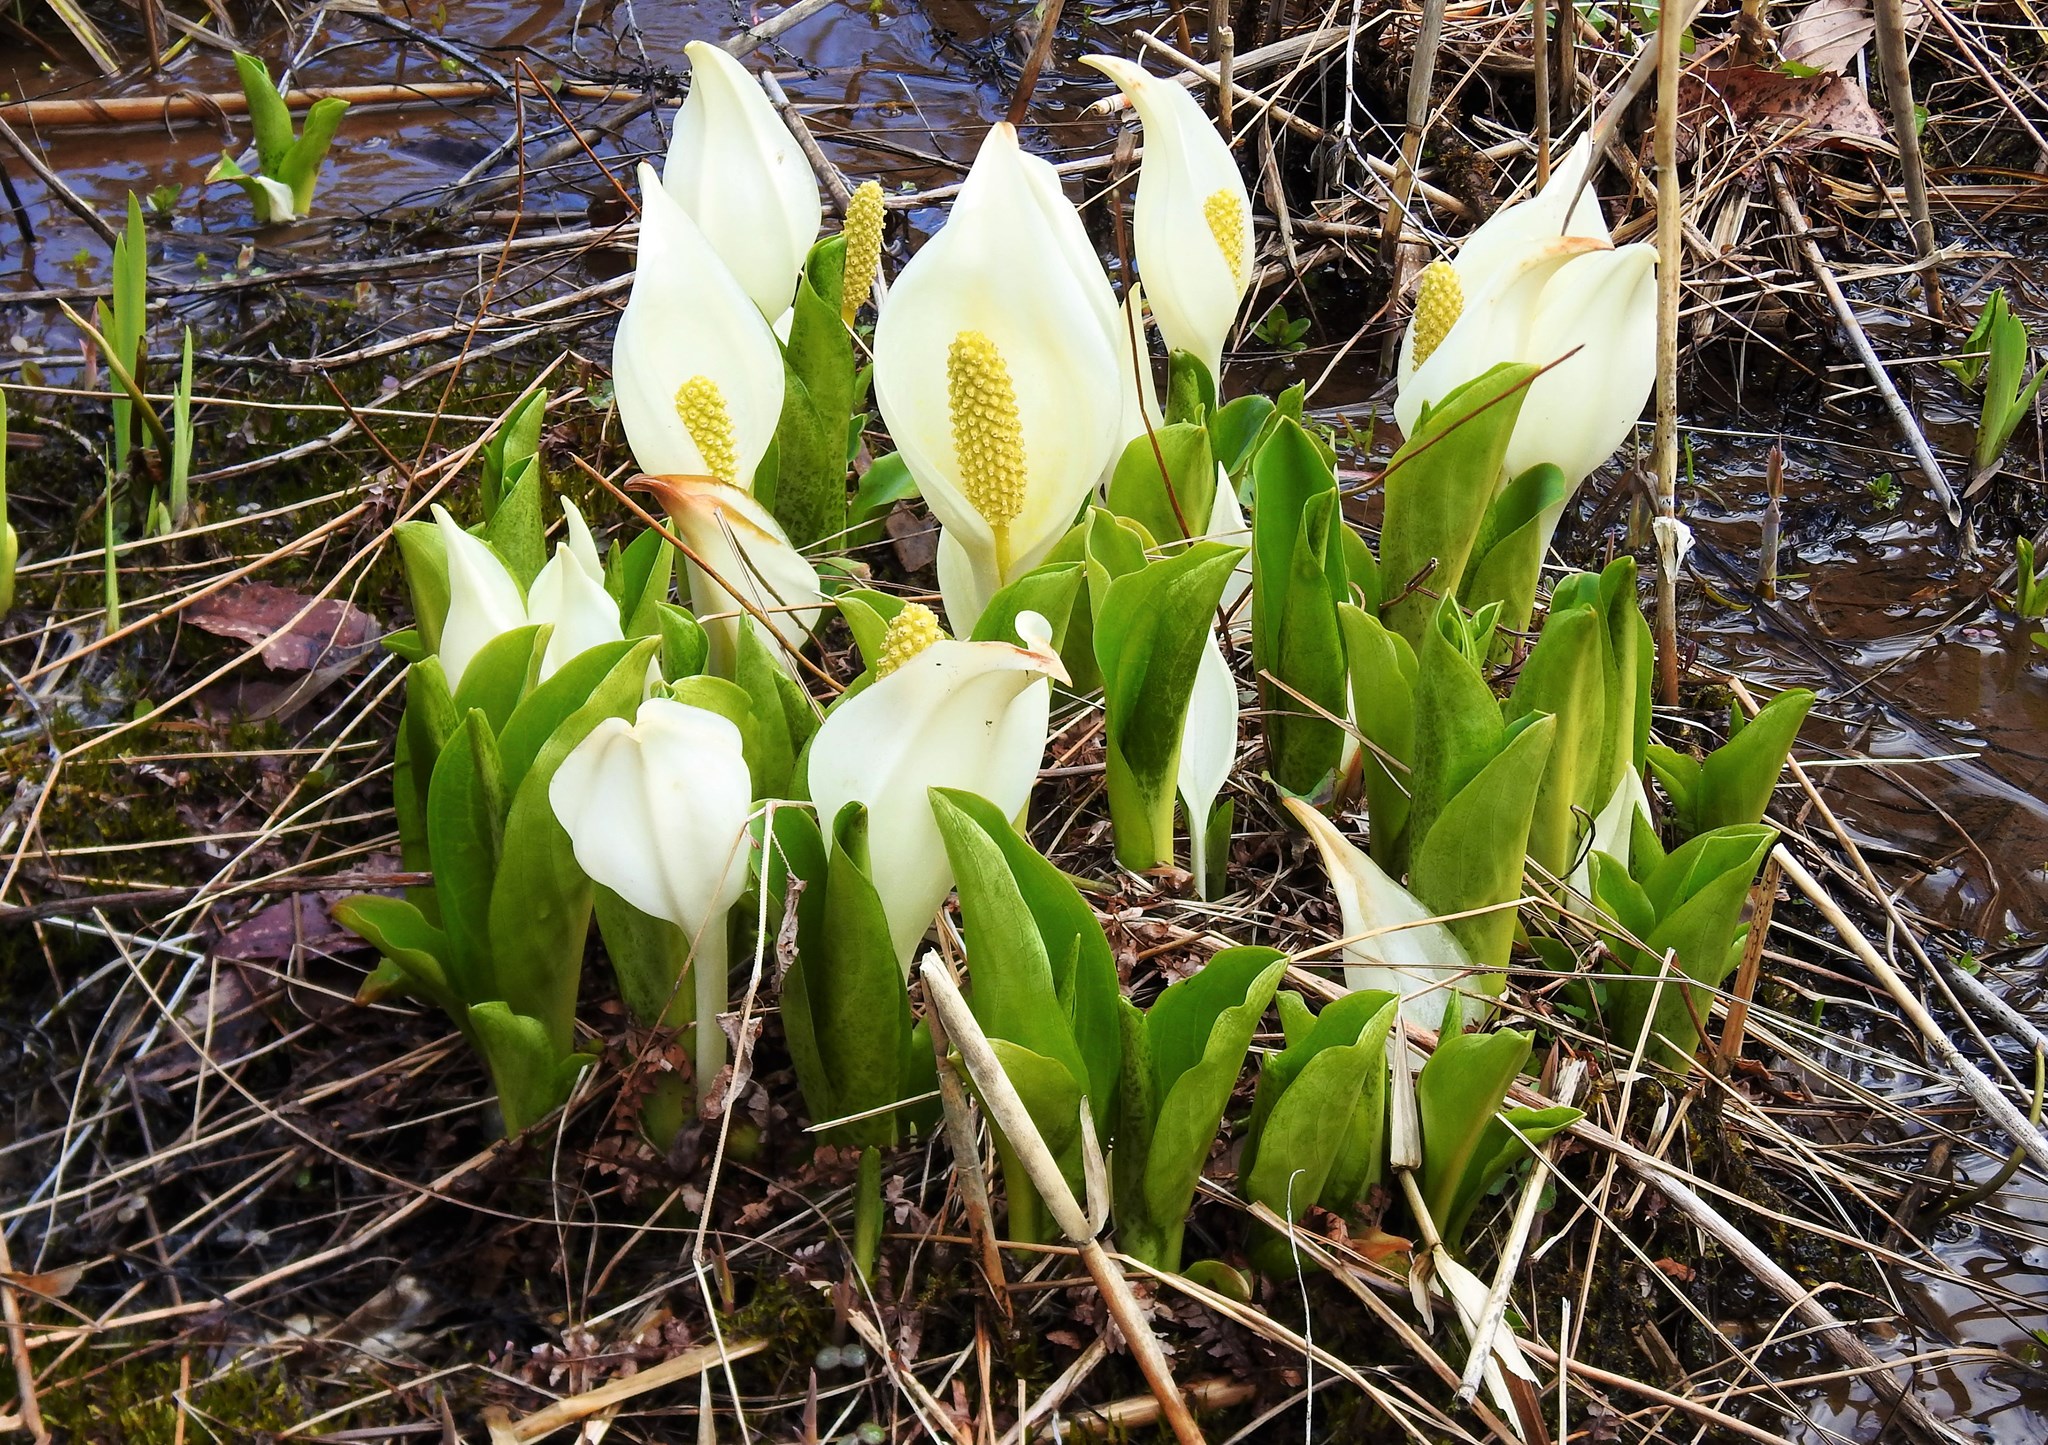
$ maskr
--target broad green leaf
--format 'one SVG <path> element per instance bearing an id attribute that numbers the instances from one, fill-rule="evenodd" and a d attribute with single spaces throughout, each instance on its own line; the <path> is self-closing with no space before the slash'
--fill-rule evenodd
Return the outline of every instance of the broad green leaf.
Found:
<path id="1" fill-rule="evenodd" d="M 1271 399 L 1261 394 L 1251 393 L 1233 399 L 1219 407 L 1210 417 L 1208 427 L 1213 455 L 1233 479 L 1242 476 L 1262 435 L 1275 415 L 1275 406 Z"/>
<path id="2" fill-rule="evenodd" d="M 1422 1189 L 1427 1208 L 1448 1242 L 1456 1242 L 1445 1226 L 1452 1217 L 1467 1173 L 1478 1159 L 1482 1142 L 1506 1094 L 1531 1054 L 1532 1035 L 1505 1029 L 1491 1034 L 1456 1033 L 1452 1015 L 1447 1014 L 1444 1034 L 1416 1078 L 1416 1096 L 1423 1143 Z"/>
<path id="3" fill-rule="evenodd" d="M 540 478 L 537 469 L 531 469 L 508 490 L 481 531 L 482 537 L 498 551 L 523 590 L 529 588 L 547 561 L 549 553 L 545 537 Z"/>
<path id="4" fill-rule="evenodd" d="M 1476 1206 L 1507 1171 L 1542 1143 L 1584 1117 L 1581 1110 L 1565 1106 L 1552 1106 L 1541 1110 L 1517 1106 L 1497 1113 L 1487 1125 L 1472 1160 L 1454 1192 L 1448 1208 L 1448 1218 L 1437 1221 L 1446 1241 L 1461 1241 Z"/>
<path id="5" fill-rule="evenodd" d="M 1500 365 L 1457 388 L 1432 410 L 1391 459 L 1384 475 L 1385 509 L 1380 551 L 1384 585 L 1392 595 L 1383 610 L 1382 620 L 1419 646 L 1428 628 L 1438 598 L 1458 594 L 1469 559 L 1502 474 L 1506 447 L 1537 365 L 1516 363 Z"/>
<path id="6" fill-rule="evenodd" d="M 1225 585 L 1245 550 L 1212 542 L 1199 542 L 1170 557 L 1114 579 L 1096 600 L 1094 645 L 1104 693 L 1106 781 L 1118 860 L 1134 872 L 1174 862 L 1174 806 L 1182 738 L 1195 677 Z"/>
<path id="7" fill-rule="evenodd" d="M 580 1074 L 595 1061 L 589 1056 L 559 1048 L 542 1022 L 516 1013 L 501 1000 L 474 1004 L 469 1010 L 470 1033 L 496 1087 L 507 1137 L 517 1137 L 566 1102 Z"/>
<path id="8" fill-rule="evenodd" d="M 523 626 L 498 635 L 478 650 L 464 671 L 454 699 L 457 710 L 464 713 L 476 708 L 484 713 L 494 733 L 504 729 L 521 701 L 540 654 L 544 651 L 543 626 Z"/>
<path id="9" fill-rule="evenodd" d="M 431 522 L 407 521 L 394 528 L 417 629 L 428 651 L 438 652 L 441 629 L 451 602 L 444 542 L 438 526 Z"/>
<path id="10" fill-rule="evenodd" d="M 1082 1086 L 1065 1065 L 1003 1038 L 990 1038 L 991 1047 L 1071 1189 L 1079 1196 L 1084 1187 L 1079 1146 Z M 1056 1231 L 1045 1215 L 1038 1195 L 1000 1128 L 992 1128 L 1004 1174 L 1010 1237 L 1031 1243 L 1050 1239 Z"/>
<path id="11" fill-rule="evenodd" d="M 784 406 L 777 433 L 777 470 L 773 511 L 794 545 L 801 549 L 823 541 L 839 544 L 846 527 L 846 439 L 848 419 L 855 408 L 855 362 L 851 336 L 840 315 L 845 243 L 843 235 L 817 241 L 809 253 L 794 296 L 789 338 L 784 349 L 786 374 Z"/>
<path id="12" fill-rule="evenodd" d="M 1245 1166 L 1245 1192 L 1290 1220 L 1297 1219 L 1319 1199 L 1356 1122 L 1356 1111 L 1368 1089 L 1368 1081 L 1384 1074 L 1386 1038 L 1399 1009 L 1396 1001 L 1388 996 L 1350 1041 L 1317 1047 L 1313 1034 L 1291 1079 L 1276 1080 L 1278 1094 L 1259 1135 L 1255 1161 Z"/>
<path id="13" fill-rule="evenodd" d="M 906 599 L 870 589 L 849 589 L 838 594 L 833 601 L 848 626 L 861 653 L 864 669 L 871 672 L 883 654 L 888 626 L 906 605 Z"/>
<path id="14" fill-rule="evenodd" d="M 1088 1078 L 1088 1070 L 1057 992 L 1048 949 L 1003 849 L 982 821 L 961 807 L 954 794 L 932 788 L 930 801 L 957 881 L 970 982 L 969 1002 L 976 1018 L 991 1038 L 1007 1040 L 1055 1061 L 1077 1080 Z"/>
<path id="15" fill-rule="evenodd" d="M 372 945 L 382 957 L 403 973 L 407 990 L 441 1007 L 459 1027 L 467 1027 L 466 1007 L 448 978 L 447 962 L 452 956 L 452 946 L 446 934 L 407 901 L 371 894 L 347 897 L 332 906 L 331 917 Z"/>
<path id="16" fill-rule="evenodd" d="M 1138 521 L 1155 539 L 1168 544 L 1204 534 L 1211 515 L 1216 484 L 1216 468 L 1207 428 L 1192 421 L 1159 428 L 1130 440 L 1118 462 L 1107 492 L 1107 505 L 1113 513 Z"/>
<path id="17" fill-rule="evenodd" d="M 1023 611 L 1034 611 L 1045 617 L 1052 630 L 1053 648 L 1065 651 L 1070 623 L 1081 595 L 1085 572 L 1082 563 L 1044 563 L 996 591 L 974 627 L 969 640 L 1013 642 L 1017 641 L 1016 618 Z"/>
<path id="18" fill-rule="evenodd" d="M 897 502 L 919 496 L 917 484 L 899 453 L 891 452 L 876 458 L 860 479 L 848 515 L 847 549 L 851 551 L 873 545 L 881 540 L 884 521 Z"/>
<path id="19" fill-rule="evenodd" d="M 1258 495 L 1252 518 L 1253 657 L 1259 676 L 1269 770 L 1276 783 L 1293 794 L 1311 793 L 1336 767 L 1342 748 L 1343 730 L 1328 717 L 1342 718 L 1346 711 L 1345 658 L 1336 609 L 1348 587 L 1339 533 L 1344 528 L 1334 474 L 1318 447 L 1296 421 L 1281 420 L 1252 463 Z"/>
<path id="20" fill-rule="evenodd" d="M 1470 980 L 1472 988 L 1495 997 L 1500 991 L 1516 924 L 1515 909 L 1492 907 L 1520 897 L 1530 819 L 1555 734 L 1555 720 L 1546 717 L 1529 722 L 1445 807 L 1427 833 L 1415 843 L 1408 888 L 1432 913 L 1449 914 L 1488 907 L 1492 910 L 1445 923 L 1475 965 L 1487 971 Z"/>
<path id="21" fill-rule="evenodd" d="M 1530 469 L 1507 486 L 1488 507 L 1457 595 L 1469 610 L 1497 602 L 1501 605 L 1500 624 L 1507 632 L 1525 632 L 1530 624 L 1544 552 L 1550 533 L 1549 521 L 1569 499 L 1571 488 L 1556 466 L 1546 463 Z"/>
<path id="22" fill-rule="evenodd" d="M 272 79 L 264 61 L 253 55 L 236 51 L 233 58 L 245 96 L 260 166 L 265 174 L 277 180 L 276 170 L 282 166 L 293 142 L 293 128 L 289 112 Z"/>
<path id="23" fill-rule="evenodd" d="M 804 739 L 795 735 L 792 724 L 800 726 L 808 716 L 808 703 L 795 718 L 787 707 L 779 679 L 788 677 L 774 652 L 762 641 L 758 628 L 740 627 L 734 680 L 749 696 L 754 720 L 753 748 L 747 754 L 756 798 L 787 796 L 794 761 Z"/>
<path id="24" fill-rule="evenodd" d="M 1288 962 L 1265 949 L 1228 949 L 1216 955 L 1199 975 L 1171 988 L 1183 988 L 1222 966 L 1224 979 L 1236 979 L 1249 969 L 1257 969 L 1236 999 L 1214 1014 L 1197 1058 L 1169 1082 L 1166 1071 L 1170 1061 L 1155 1052 L 1155 1067 L 1163 1084 L 1146 1164 L 1142 1198 L 1145 1217 L 1155 1226 L 1160 1255 L 1147 1261 L 1163 1268 L 1178 1269 L 1181 1235 L 1199 1176 L 1244 1063 L 1245 1052 Z M 1186 1028 L 1192 1010 L 1175 1010 L 1168 1036 Z"/>
<path id="25" fill-rule="evenodd" d="M 705 629 L 687 609 L 664 600 L 656 605 L 656 634 L 661 639 L 660 669 L 663 679 L 671 683 L 705 674 L 709 660 L 709 640 Z"/>
<path id="26" fill-rule="evenodd" d="M 1536 800 L 1528 835 L 1527 854 L 1541 868 L 1560 881 L 1569 875 L 1576 857 L 1582 818 L 1589 822 L 1608 798 L 1599 788 L 1599 769 L 1608 738 L 1603 654 L 1606 646 L 1605 619 L 1591 606 L 1550 611 L 1536 646 L 1529 654 L 1502 712 L 1507 722 L 1537 713 L 1556 719 L 1555 735 Z"/>
<path id="27" fill-rule="evenodd" d="M 487 727 L 468 725 L 467 719 L 482 716 L 472 711 L 441 750 L 430 783 L 427 816 L 429 845 L 435 864 L 435 889 L 438 911 L 451 946 L 443 961 L 450 985 L 460 999 L 473 1002 L 497 996 L 492 976 L 489 934 L 490 895 L 501 844 L 492 822 L 488 797 L 494 790 L 502 794 L 502 779 L 495 790 L 483 775 L 498 763 L 495 747 L 479 758 L 478 739 L 491 739 Z"/>
<path id="28" fill-rule="evenodd" d="M 491 436 L 480 453 L 481 475 L 480 497 L 487 517 L 494 511 L 524 463 L 536 459 L 547 400 L 545 388 L 534 387 L 525 392 L 498 418 Z"/>
<path id="29" fill-rule="evenodd" d="M 1168 354 L 1168 388 L 1164 403 L 1165 420 L 1168 425 L 1203 422 L 1215 410 L 1217 399 L 1216 384 L 1206 365 L 1192 353 L 1175 349 Z"/>
<path id="30" fill-rule="evenodd" d="M 1702 765 L 1700 783 L 1692 816 L 1679 818 L 1681 830 L 1692 835 L 1731 825 L 1756 824 L 1762 819 L 1799 729 L 1816 698 L 1811 691 L 1794 688 L 1782 692 L 1719 748 L 1710 753 Z"/>
<path id="31" fill-rule="evenodd" d="M 1085 1082 L 1101 1138 L 1108 1139 L 1122 1061 L 1122 1046 L 1116 1006 L 1120 995 L 1115 958 L 1097 916 L 1070 879 L 1031 845 L 988 800 L 963 791 L 939 789 L 934 792 L 980 830 L 1000 850 L 1045 951 L 1054 990 L 1085 1068 L 1079 1076 Z"/>
<path id="32" fill-rule="evenodd" d="M 1415 709 L 1416 658 L 1407 640 L 1386 628 L 1373 614 L 1347 604 L 1340 608 L 1340 623 L 1345 641 L 1353 716 L 1367 744 L 1361 751 L 1361 775 L 1371 821 L 1370 849 L 1375 861 L 1391 873 L 1400 870 L 1402 835 L 1410 815 L 1410 769 L 1415 753 Z"/>
<path id="33" fill-rule="evenodd" d="M 566 755 L 606 717 L 633 718 L 638 706 L 648 665 L 659 643 L 645 638 L 630 645 L 583 703 L 555 728 L 533 758 L 514 794 L 507 816 L 501 862 L 488 900 L 489 935 L 495 996 L 544 1026 L 559 1053 L 567 1053 L 571 1042 L 574 1006 L 592 904 L 592 885 L 576 865 L 572 848 L 546 794 L 555 772 Z"/>
<path id="34" fill-rule="evenodd" d="M 660 609 L 669 602 L 675 552 L 660 533 L 650 528 L 641 532 L 624 550 L 618 553 L 606 576 L 606 588 L 620 607 L 623 635 L 629 639 L 659 634 L 662 627 Z"/>
<path id="35" fill-rule="evenodd" d="M 1416 652 L 1413 749 L 1408 783 L 1410 795 L 1408 834 L 1410 854 L 1421 845 L 1445 807 L 1501 751 L 1504 729 L 1499 706 L 1479 667 L 1454 638 L 1460 628 L 1454 603 L 1446 601 L 1434 624 L 1427 629 Z"/>
<path id="36" fill-rule="evenodd" d="M 291 146 L 273 175 L 266 163 L 266 173 L 292 190 L 295 208 L 302 217 L 310 213 L 321 165 L 332 143 L 349 102 L 345 98 L 328 96 L 317 100 L 308 110 L 298 138 Z"/>

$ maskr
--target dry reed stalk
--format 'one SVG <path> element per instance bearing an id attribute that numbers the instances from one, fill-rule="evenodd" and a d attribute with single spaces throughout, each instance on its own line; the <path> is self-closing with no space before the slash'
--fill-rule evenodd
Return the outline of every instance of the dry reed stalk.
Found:
<path id="1" fill-rule="evenodd" d="M 1661 5 L 1656 39 L 1657 89 L 1654 132 L 1657 195 L 1656 206 L 1657 279 L 1656 422 L 1654 449 L 1656 516 L 1666 525 L 1677 525 L 1677 378 L 1679 306 L 1683 252 L 1683 202 L 1677 167 L 1678 78 L 1683 64 L 1682 40 L 1685 22 L 1678 4 Z M 1677 602 L 1678 560 L 1675 547 L 1661 545 L 1656 588 L 1657 657 L 1660 699 L 1669 707 L 1679 700 Z"/>

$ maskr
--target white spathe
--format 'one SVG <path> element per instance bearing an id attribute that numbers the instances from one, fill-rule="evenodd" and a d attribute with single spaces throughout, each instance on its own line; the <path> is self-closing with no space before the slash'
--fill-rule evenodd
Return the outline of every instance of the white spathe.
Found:
<path id="1" fill-rule="evenodd" d="M 604 719 L 564 758 L 549 784 L 549 803 L 569 838 L 577 863 L 592 880 L 609 888 L 635 908 L 675 925 L 689 941 L 695 985 L 699 1060 L 723 1057 L 717 1017 L 724 1004 L 727 975 L 726 915 L 748 884 L 752 787 L 740 731 L 730 719 L 708 710 L 658 697 L 641 702 L 632 724 L 616 717 Z"/>
<path id="2" fill-rule="evenodd" d="M 1217 796 L 1227 782 L 1236 757 L 1240 706 L 1237 684 L 1222 653 L 1217 630 L 1210 629 L 1191 689 L 1183 730 L 1176 785 L 1186 815 L 1190 841 L 1190 864 L 1199 894 L 1207 899 L 1207 831 Z"/>
<path id="3" fill-rule="evenodd" d="M 526 599 L 527 622 L 552 624 L 553 630 L 541 664 L 539 677 L 544 681 L 568 661 L 591 647 L 624 640 L 618 604 L 606 589 L 603 565 L 593 537 L 579 510 L 566 496 L 561 502 L 567 536 L 536 577 Z"/>
<path id="4" fill-rule="evenodd" d="M 1051 679 L 1067 680 L 1044 617 L 1023 611 L 1016 622 L 1022 644 L 939 640 L 830 711 L 811 744 L 808 767 L 809 793 L 827 827 L 849 801 L 863 802 L 869 813 L 875 883 L 900 963 L 907 969 L 915 948 L 953 885 L 952 869 L 928 798 L 931 787 L 967 790 L 989 800 L 1006 817 L 1016 817 L 1028 802 L 1047 742 Z"/>
<path id="5" fill-rule="evenodd" d="M 1385 873 L 1369 855 L 1346 839 L 1329 819 L 1299 799 L 1287 798 L 1284 803 L 1317 844 L 1342 913 L 1346 983 L 1352 990 L 1377 989 L 1399 994 L 1403 1019 L 1431 1029 L 1439 1027 L 1450 992 L 1464 986 L 1476 968 L 1456 937 L 1410 892 Z"/>
<path id="6" fill-rule="evenodd" d="M 694 557 L 686 561 L 692 609 L 708 634 L 712 672 L 731 678 L 743 621 L 759 630 L 766 623 L 766 639 L 796 651 L 805 644 L 825 601 L 816 569 L 790 542 L 776 519 L 745 490 L 700 476 L 643 476 L 636 484 L 656 495 Z"/>
<path id="7" fill-rule="evenodd" d="M 784 361 L 768 322 L 688 213 L 660 183 L 651 166 L 642 163 L 637 172 L 643 201 L 633 285 L 615 335 L 612 364 L 615 400 L 632 454 L 643 472 L 656 475 L 713 475 L 702 449 L 678 409 L 678 395 L 685 383 L 702 376 L 715 386 L 729 423 L 734 466 L 728 481 L 747 489 L 778 427 L 784 396 Z"/>
<path id="8" fill-rule="evenodd" d="M 1069 231 L 1047 218 L 1057 210 L 1020 149 L 1014 129 L 1003 123 L 991 129 L 943 227 L 898 274 L 873 338 L 875 398 L 894 441 L 941 526 L 940 582 L 952 631 L 969 633 L 995 590 L 1037 565 L 1074 520 L 1084 499 L 1114 456 L 1121 405 L 1115 358 L 1099 308 L 1103 292 L 1077 272 Z M 1015 391 L 1025 482 L 1020 512 L 1008 522 L 1008 565 L 999 565 L 994 530 L 970 498 L 955 446 L 947 361 L 956 338 L 969 331 L 989 338 Z"/>
<path id="9" fill-rule="evenodd" d="M 1249 197 L 1231 150 L 1188 89 L 1171 79 L 1148 75 L 1136 62 L 1098 54 L 1083 60 L 1116 83 L 1137 111 L 1143 125 L 1144 150 L 1134 211 L 1133 238 L 1137 265 L 1168 348 L 1193 353 L 1218 381 L 1223 350 L 1249 284 L 1254 247 Z"/>
<path id="10" fill-rule="evenodd" d="M 788 309 L 801 269 L 822 225 L 822 205 L 813 169 L 760 85 L 739 61 L 717 45 L 699 40 L 684 46 L 691 65 L 691 87 L 676 115 L 661 184 L 690 216 L 763 316 L 772 320 Z"/>
<path id="11" fill-rule="evenodd" d="M 436 503 L 431 510 L 442 539 L 448 574 L 449 604 L 437 651 L 451 694 L 458 690 L 463 676 L 479 651 L 495 637 L 527 624 L 526 608 L 519 584 L 502 558 L 489 544 L 461 527 L 445 509 Z"/>
<path id="12" fill-rule="evenodd" d="M 1639 814 L 1647 821 L 1651 815 L 1650 805 L 1639 774 L 1631 767 L 1626 767 L 1609 798 L 1593 821 L 1591 834 L 1580 850 L 1579 858 L 1568 881 L 1568 887 L 1582 899 L 1592 899 L 1591 860 L 1594 853 L 1605 853 L 1626 868 L 1630 864 L 1635 817 Z"/>
<path id="13" fill-rule="evenodd" d="M 1504 362 L 1537 363 L 1549 367 L 1529 384 L 1506 452 L 1504 481 L 1542 463 L 1556 465 L 1572 491 L 1625 442 L 1650 395 L 1655 376 L 1656 319 L 1655 247 L 1643 243 L 1613 247 L 1596 195 L 1586 181 L 1593 155 L 1589 139 L 1581 138 L 1536 197 L 1501 208 L 1467 238 L 1451 262 L 1461 299 L 1456 321 L 1424 360 L 1416 362 L 1417 318 L 1412 316 L 1402 339 L 1397 370 L 1396 421 L 1411 435 L 1426 405 L 1435 406 L 1458 387 Z M 1546 539 L 1562 510 L 1559 506 L 1545 517 Z"/>

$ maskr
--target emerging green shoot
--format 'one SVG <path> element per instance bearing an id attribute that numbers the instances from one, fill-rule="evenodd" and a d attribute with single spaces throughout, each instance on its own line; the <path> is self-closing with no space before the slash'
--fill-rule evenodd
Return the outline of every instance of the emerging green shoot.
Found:
<path id="1" fill-rule="evenodd" d="M 288 107 L 261 58 L 239 52 L 234 56 L 251 118 L 258 169 L 251 173 L 226 152 L 207 176 L 208 181 L 227 180 L 238 184 L 249 198 L 258 224 L 275 224 L 296 220 L 309 215 L 320 168 L 349 102 L 333 96 L 315 101 L 306 114 L 303 130 L 295 135 Z"/>
<path id="2" fill-rule="evenodd" d="M 1982 386 L 1981 412 L 1973 461 L 1977 473 L 1987 472 L 1996 464 L 2031 405 L 2048 367 L 2036 370 L 2030 380 L 2027 376 L 2030 349 L 2025 325 L 2011 311 L 2002 288 L 1993 290 L 1964 346 L 1962 356 L 1940 363 L 1967 387 Z"/>

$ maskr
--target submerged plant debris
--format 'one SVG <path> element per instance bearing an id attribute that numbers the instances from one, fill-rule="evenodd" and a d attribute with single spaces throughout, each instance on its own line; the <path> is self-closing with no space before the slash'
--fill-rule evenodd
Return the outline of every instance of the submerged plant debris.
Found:
<path id="1" fill-rule="evenodd" d="M 2040 26 L 2027 6 L 1840 0 L 1725 10 L 1550 4 L 974 8 L 928 0 L 605 8 L 244 6 L 29 7 L 4 43 L 5 465 L 0 475 L 0 1432 L 40 1441 L 362 1440 L 2038 1440 L 2048 1435 L 2048 1275 L 2040 1270 L 2048 812 L 2043 806 L 2039 213 L 2048 184 Z M 1681 204 L 1675 347 L 1652 353 L 1662 114 Z M 1551 218 L 1513 259 L 1466 241 L 1514 201 Z M 1048 509 L 1042 469 L 1093 426 L 1104 462 Z M 1131 365 L 1139 283 L 1173 359 Z M 1659 486 L 1658 366 L 1676 376 L 1672 474 Z M 747 126 L 749 171 L 691 126 Z M 1003 164 L 1017 211 L 960 198 Z"/>

